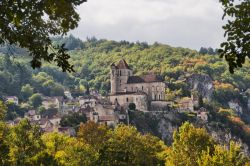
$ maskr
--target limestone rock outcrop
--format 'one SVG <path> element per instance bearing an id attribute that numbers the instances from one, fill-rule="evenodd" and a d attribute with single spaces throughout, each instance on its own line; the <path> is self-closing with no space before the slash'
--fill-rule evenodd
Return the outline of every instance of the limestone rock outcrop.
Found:
<path id="1" fill-rule="evenodd" d="M 207 75 L 199 74 L 193 74 L 187 78 L 187 82 L 190 84 L 190 90 L 194 90 L 198 92 L 201 97 L 202 95 L 202 98 L 208 100 L 209 102 L 212 98 L 212 97 L 214 90 L 213 81 L 211 77 Z"/>

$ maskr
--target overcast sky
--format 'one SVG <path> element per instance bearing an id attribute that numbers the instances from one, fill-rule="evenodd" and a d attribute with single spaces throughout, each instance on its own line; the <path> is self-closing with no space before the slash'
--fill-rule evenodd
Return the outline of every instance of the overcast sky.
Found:
<path id="1" fill-rule="evenodd" d="M 135 42 L 136 41 L 145 41 L 149 43 L 154 43 L 155 41 L 177 47 L 178 46 L 198 49 L 202 46 L 210 46 L 215 48 L 219 46 L 220 42 L 223 41 L 223 31 L 221 27 L 223 23 L 221 19 L 223 12 L 218 0 L 88 0 L 88 2 L 83 4 L 78 8 L 81 18 L 78 28 L 69 33 L 84 40 L 88 37 L 94 36 L 99 39 L 107 39 L 119 41 L 124 40 Z"/>

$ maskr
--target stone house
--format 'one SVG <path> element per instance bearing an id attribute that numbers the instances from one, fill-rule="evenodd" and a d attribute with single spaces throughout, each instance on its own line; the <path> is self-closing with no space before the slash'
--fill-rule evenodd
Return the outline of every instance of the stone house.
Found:
<path id="1" fill-rule="evenodd" d="M 197 113 L 197 118 L 201 119 L 202 121 L 207 122 L 208 120 L 208 111 L 204 108 L 203 107 L 199 109 Z"/>
<path id="2" fill-rule="evenodd" d="M 90 97 L 79 97 L 79 103 L 81 108 L 87 108 L 88 106 L 92 108 L 94 108 L 96 106 L 97 102 L 97 98 L 93 96 L 88 96 Z"/>
<path id="3" fill-rule="evenodd" d="M 41 115 L 36 113 L 36 110 L 29 110 L 26 114 L 25 112 L 24 118 L 26 118 L 30 120 L 31 121 L 37 121 L 41 119 Z"/>
<path id="4" fill-rule="evenodd" d="M 61 108 L 59 112 L 62 114 L 68 114 L 70 112 L 78 112 L 80 108 L 79 100 L 77 99 L 71 99 L 73 100 L 68 99 L 64 99 L 62 103 Z"/>
<path id="5" fill-rule="evenodd" d="M 194 103 L 192 99 L 193 98 L 185 97 L 181 99 L 178 101 L 178 107 L 180 112 L 189 111 L 189 112 L 193 112 L 194 110 Z"/>
<path id="6" fill-rule="evenodd" d="M 63 98 L 64 97 L 59 96 L 57 97 L 43 97 L 42 106 L 46 109 L 51 108 L 49 107 L 58 108 L 56 109 L 60 110 L 62 104 Z"/>
<path id="7" fill-rule="evenodd" d="M 104 124 L 110 126 L 114 126 L 118 124 L 119 122 L 119 115 L 115 113 L 115 109 L 114 106 L 110 105 L 97 104 L 93 111 L 89 113 L 89 120 L 99 124 Z"/>

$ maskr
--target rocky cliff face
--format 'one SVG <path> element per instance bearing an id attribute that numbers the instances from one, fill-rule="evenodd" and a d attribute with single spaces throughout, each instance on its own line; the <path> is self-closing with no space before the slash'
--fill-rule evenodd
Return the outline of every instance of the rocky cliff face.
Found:
<path id="1" fill-rule="evenodd" d="M 243 110 L 239 102 L 235 101 L 231 101 L 229 102 L 228 103 L 229 107 L 238 115 L 240 116 L 241 114 L 242 116 Z"/>
<path id="2" fill-rule="evenodd" d="M 139 131 L 143 133 L 150 133 L 157 136 L 163 140 L 167 145 L 171 145 L 173 141 L 173 134 L 175 130 L 176 130 L 186 121 L 192 122 L 194 124 L 198 127 L 203 127 L 207 129 L 207 130 L 216 141 L 222 144 L 229 145 L 230 140 L 236 140 L 237 142 L 241 142 L 245 151 L 248 152 L 248 149 L 249 145 L 248 145 L 243 142 L 239 138 L 232 134 L 229 128 L 225 126 L 225 124 L 219 122 L 213 121 L 203 121 L 195 116 L 191 116 L 185 113 L 181 113 L 172 111 L 170 111 L 163 113 L 152 113 L 154 112 L 147 113 L 137 112 L 139 111 L 133 113 L 129 115 L 131 115 L 131 123 L 135 126 L 136 126 Z"/>
<path id="3" fill-rule="evenodd" d="M 207 75 L 197 74 L 193 74 L 187 78 L 187 81 L 190 85 L 190 90 L 194 90 L 198 92 L 201 97 L 209 101 L 211 100 L 213 93 L 214 90 L 213 81 L 211 77 Z"/>

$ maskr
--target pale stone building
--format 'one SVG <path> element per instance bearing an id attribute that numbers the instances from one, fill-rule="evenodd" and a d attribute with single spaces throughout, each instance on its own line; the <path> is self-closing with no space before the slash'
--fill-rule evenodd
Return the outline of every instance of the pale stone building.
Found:
<path id="1" fill-rule="evenodd" d="M 133 75 L 133 71 L 128 65 L 124 59 L 121 59 L 117 65 L 113 63 L 111 66 L 111 89 L 110 100 L 112 104 L 117 104 L 124 107 L 126 109 L 130 103 L 135 103 L 137 109 L 140 110 L 145 111 L 149 110 L 150 103 L 153 101 L 164 101 L 165 99 L 165 84 L 162 79 L 158 76 L 152 73 L 147 74 L 149 75 L 141 76 L 135 76 Z"/>
<path id="2" fill-rule="evenodd" d="M 192 99 L 193 98 L 185 97 L 181 99 L 178 101 L 178 103 L 179 111 L 182 112 L 188 112 L 186 111 L 190 112 L 194 112 L 194 103 Z"/>

